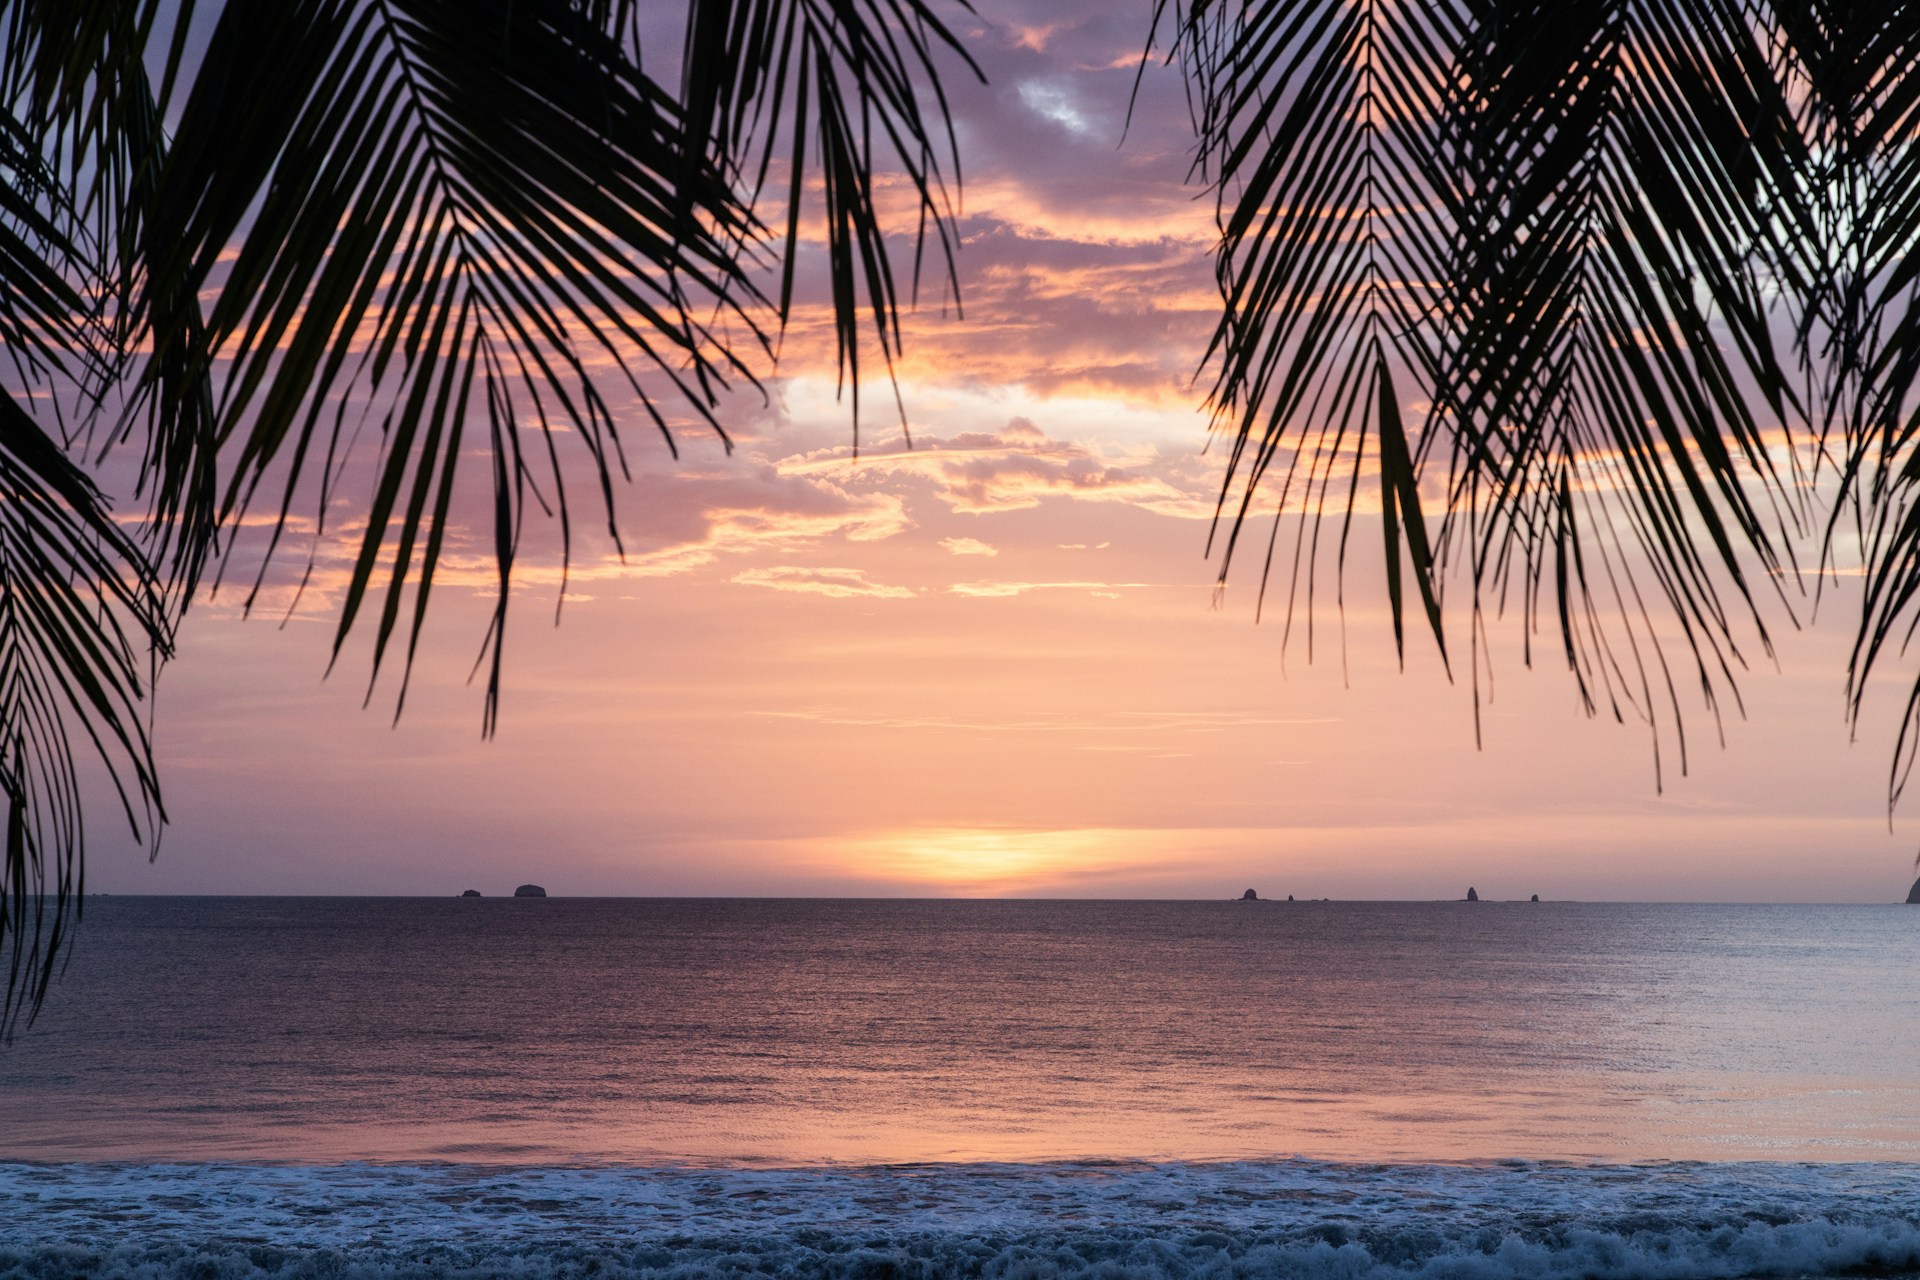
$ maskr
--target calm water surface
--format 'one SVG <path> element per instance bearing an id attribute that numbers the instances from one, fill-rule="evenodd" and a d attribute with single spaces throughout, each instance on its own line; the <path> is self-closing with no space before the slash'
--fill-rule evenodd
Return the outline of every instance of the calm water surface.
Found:
<path id="1" fill-rule="evenodd" d="M 38 1023 L 0 1053 L 0 1158 L 767 1163 L 1310 1156 L 1347 1160 L 1574 1159 L 1920 1160 L 1920 907 L 1573 904 L 650 900 L 91 898 L 73 966 Z"/>

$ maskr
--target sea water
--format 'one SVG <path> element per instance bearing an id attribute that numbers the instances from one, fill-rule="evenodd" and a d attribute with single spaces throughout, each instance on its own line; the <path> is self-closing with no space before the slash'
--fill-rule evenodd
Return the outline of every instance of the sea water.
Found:
<path id="1" fill-rule="evenodd" d="M 1920 1270 L 1920 908 L 1608 904 L 92 898 L 79 948 L 47 1011 L 0 1058 L 0 1274 L 677 1275 L 1096 1277 L 1275 1276 L 1736 1276 Z"/>

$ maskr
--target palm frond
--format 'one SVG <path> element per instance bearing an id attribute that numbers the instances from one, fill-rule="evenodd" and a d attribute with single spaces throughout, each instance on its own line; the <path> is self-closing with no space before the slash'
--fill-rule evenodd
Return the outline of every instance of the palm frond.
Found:
<path id="1" fill-rule="evenodd" d="M 851 396 L 855 449 L 858 445 L 861 335 L 869 323 L 890 378 L 899 349 L 902 296 L 886 241 L 889 229 L 876 197 L 876 177 L 897 166 L 913 186 L 919 211 L 911 293 L 917 294 L 930 233 L 949 295 L 958 306 L 954 191 L 961 166 L 938 67 L 942 53 L 954 56 L 978 77 L 980 70 L 927 0 L 690 0 L 680 99 L 689 136 L 698 146 L 688 160 L 710 162 L 762 204 L 776 158 L 785 162 L 784 235 L 777 309 L 783 326 L 791 313 L 799 245 L 810 215 L 806 179 L 818 168 L 841 388 Z"/>
<path id="2" fill-rule="evenodd" d="M 7 178 L 0 186 L 0 289 L 0 348 L 4 348 L 14 384 L 24 388 L 45 385 L 53 379 L 67 383 L 98 380 L 101 353 L 93 315 L 74 279 L 82 264 L 82 253 L 74 242 L 65 189 L 45 163 L 30 133 L 17 119 L 0 117 L 0 171 Z"/>
<path id="3" fill-rule="evenodd" d="M 9 968 L 4 1001 L 0 1001 L 0 1032 L 10 1032 L 18 1015 L 37 1009 L 55 971 L 64 935 L 83 889 L 84 801 L 80 757 L 100 758 L 136 836 L 153 834 L 163 817 L 143 711 L 155 637 L 167 635 L 163 599 L 148 575 L 142 550 L 119 529 L 92 483 L 12 397 L 0 398 L 0 729 L 0 787 L 8 806 L 5 862 L 0 874 L 0 934 L 8 943 Z"/>
<path id="4" fill-rule="evenodd" d="M 1444 253 L 1446 230 L 1435 114 L 1462 31 L 1453 12 L 1362 0 L 1358 3 L 1195 3 L 1176 15 L 1178 46 L 1196 79 L 1201 170 L 1215 184 L 1222 237 L 1217 272 L 1225 310 L 1205 356 L 1215 366 L 1211 403 L 1232 436 L 1222 510 L 1232 501 L 1221 574 L 1228 572 L 1261 487 L 1278 467 L 1278 508 L 1305 514 L 1310 532 L 1297 541 L 1288 570 L 1287 630 L 1303 605 L 1310 654 L 1321 520 L 1339 516 L 1338 558 L 1343 564 L 1363 471 L 1378 467 L 1396 640 L 1403 642 L 1401 567 L 1404 546 L 1430 628 L 1444 651 L 1439 588 L 1411 450 L 1400 441 L 1400 386 L 1431 381 L 1440 356 L 1434 324 L 1440 276 L 1421 267 Z M 1270 586 L 1276 542 L 1269 540 L 1261 592 Z"/>
<path id="5" fill-rule="evenodd" d="M 156 836 L 163 814 L 144 719 L 151 672 L 170 649 L 173 615 L 151 569 L 150 551 L 123 532 L 94 483 L 67 453 L 96 423 L 130 354 L 124 319 L 128 262 L 115 256 L 139 165 L 124 135 L 126 106 L 154 110 L 138 55 L 158 5 L 68 6 L 18 2 L 0 9 L 0 98 L 0 346 L 7 355 L 7 389 L 0 397 L 0 788 L 7 802 L 7 845 L 0 869 L 0 933 L 8 958 L 8 980 L 0 1008 L 0 1036 L 41 1005 L 81 898 L 88 760 L 98 759 L 137 838 Z"/>
<path id="6" fill-rule="evenodd" d="M 1857 722 L 1875 669 L 1906 643 L 1920 617 L 1920 512 L 1920 306 L 1920 75 L 1920 32 L 1903 6 L 1881 3 L 1840 6 L 1800 3 L 1767 6 L 1777 78 L 1798 104 L 1793 125 L 1807 158 L 1780 202 L 1799 226 L 1797 271 L 1784 273 L 1794 304 L 1796 356 L 1820 433 L 1823 455 L 1836 455 L 1838 493 L 1827 524 L 1823 554 L 1830 563 L 1857 544 L 1865 575 L 1865 594 L 1847 673 L 1848 710 Z M 1920 684 L 1918 679 L 1909 692 L 1889 776 L 1889 800 L 1897 804 L 1920 753 Z"/>
<path id="7" fill-rule="evenodd" d="M 1361 482 L 1376 465 L 1397 637 L 1402 556 L 1410 565 L 1438 641 L 1451 565 L 1467 582 L 1477 707 L 1488 613 L 1518 608 L 1524 637 L 1552 625 L 1587 707 L 1655 725 L 1670 721 L 1686 749 L 1669 648 L 1677 639 L 1708 709 L 1736 690 L 1743 632 L 1770 644 L 1762 600 L 1785 607 L 1794 539 L 1810 520 L 1805 491 L 1777 455 L 1801 405 L 1780 359 L 1760 265 L 1785 258 L 1793 237 L 1777 211 L 1794 179 L 1791 109 L 1749 12 L 1735 0 L 1331 0 L 1310 4 L 1249 0 L 1241 4 L 1195 3 L 1178 12 L 1181 55 L 1198 86 L 1200 158 L 1220 198 L 1223 317 L 1208 353 L 1216 418 L 1231 436 L 1223 580 L 1262 486 L 1279 511 L 1260 590 L 1268 591 L 1280 520 L 1298 514 L 1288 593 L 1289 630 L 1303 579 L 1309 611 L 1324 516 L 1338 515 L 1342 557 Z M 1402 464 L 1386 395 L 1425 410 Z M 1435 527 L 1414 540 L 1410 497 L 1438 497 Z"/>
<path id="8" fill-rule="evenodd" d="M 0 35 L 7 55 L 0 82 L 21 154 L 30 156 L 40 175 L 35 194 L 55 199 L 64 245 L 56 248 L 40 228 L 39 236 L 81 298 L 69 350 L 83 365 L 58 371 L 75 391 L 75 435 L 92 444 L 105 424 L 105 444 L 139 434 L 145 451 L 139 496 L 148 499 L 145 533 L 150 559 L 168 569 L 169 616 L 178 618 L 201 578 L 217 531 L 211 411 L 206 380 L 167 361 L 143 362 L 141 348 L 152 308 L 142 306 L 146 212 L 151 206 L 167 148 L 160 124 L 179 73 L 195 5 L 152 0 L 78 5 L 51 0 L 14 0 L 0 7 Z M 161 326 L 189 332 L 197 325 L 197 298 L 173 303 Z M 163 83 L 157 94 L 149 80 L 148 55 L 162 68 Z"/>
<path id="9" fill-rule="evenodd" d="M 1637 579 L 1649 578 L 1692 663 L 1692 681 L 1711 710 L 1721 689 L 1735 697 L 1741 628 L 1770 643 L 1747 556 L 1777 600 L 1805 499 L 1775 464 L 1764 432 L 1786 429 L 1788 393 L 1749 264 L 1773 227 L 1741 190 L 1754 184 L 1749 132 L 1784 113 L 1739 15 L 1706 4 L 1596 2 L 1561 5 L 1500 3 L 1477 12 L 1450 116 L 1452 172 L 1461 176 L 1447 353 L 1436 387 L 1436 424 L 1451 443 L 1449 513 L 1469 533 L 1476 603 L 1519 586 L 1532 619 L 1550 562 L 1562 649 L 1585 702 L 1654 722 L 1662 702 L 1675 725 L 1685 769 L 1684 725 L 1665 646 Z M 1574 543 L 1608 570 L 1603 601 L 1574 559 Z M 1755 487 L 1775 496 L 1771 511 L 1757 505 Z"/>
<path id="10" fill-rule="evenodd" d="M 151 300 L 217 291 L 202 345 L 178 325 L 156 325 L 155 362 L 218 355 L 218 433 L 229 457 L 224 514 L 229 520 L 271 484 L 281 530 L 316 466 L 323 522 L 329 481 L 360 419 L 378 422 L 382 442 L 369 521 L 342 605 L 335 654 L 382 583 L 372 660 L 376 677 L 407 615 L 405 667 L 411 667 L 447 531 L 459 462 L 477 428 L 493 457 L 499 603 L 483 654 L 491 656 L 485 725 L 497 715 L 501 644 L 524 507 L 541 500 L 527 437 L 566 424 L 585 449 L 616 545 L 612 481 L 626 469 L 614 392 L 588 372 L 594 353 L 608 357 L 616 381 L 673 445 L 667 419 L 639 372 L 650 369 L 712 423 L 711 406 L 729 380 L 752 379 L 751 354 L 715 324 L 730 320 L 752 349 L 765 348 L 739 246 L 758 230 L 710 165 L 690 176 L 680 112 L 613 34 L 561 0 L 477 6 L 445 0 L 308 1 L 224 9 L 190 94 L 149 224 Z M 572 527 L 557 449 L 543 446 L 568 547 Z"/>

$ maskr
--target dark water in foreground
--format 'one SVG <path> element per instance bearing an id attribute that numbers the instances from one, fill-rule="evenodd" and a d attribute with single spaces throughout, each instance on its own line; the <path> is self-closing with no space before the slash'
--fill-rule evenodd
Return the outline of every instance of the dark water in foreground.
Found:
<path id="1" fill-rule="evenodd" d="M 591 1164 L 1263 1159 L 1299 1155 L 1353 1162 L 1499 1159 L 1920 1161 L 1920 908 L 1583 904 L 93 898 L 73 965 L 38 1024 L 0 1054 L 0 1160 L 387 1160 Z"/>

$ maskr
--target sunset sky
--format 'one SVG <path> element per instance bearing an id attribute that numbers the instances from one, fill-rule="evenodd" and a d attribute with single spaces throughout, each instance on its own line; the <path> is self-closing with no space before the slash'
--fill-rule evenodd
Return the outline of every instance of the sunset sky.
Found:
<path id="1" fill-rule="evenodd" d="M 1413 635 L 1404 674 L 1394 657 L 1373 521 L 1355 533 L 1343 622 L 1325 578 L 1309 657 L 1303 616 L 1286 638 L 1284 606 L 1256 624 L 1252 557 L 1220 596 L 1205 545 L 1222 474 L 1194 376 L 1217 305 L 1210 269 L 1212 203 L 1188 180 L 1190 133 L 1178 74 L 1150 65 L 1129 135 L 1121 131 L 1150 9 L 989 1 L 963 31 L 990 84 L 948 74 L 963 161 L 962 319 L 928 296 L 910 322 L 901 380 L 914 446 L 904 443 L 884 381 L 866 387 L 858 461 L 817 300 L 789 332 L 768 402 L 745 390 L 721 408 L 733 453 L 684 415 L 677 463 L 636 411 L 625 432 L 635 480 L 615 494 L 627 555 L 589 537 L 578 546 L 560 626 L 551 625 L 560 575 L 548 536 L 522 561 L 498 738 L 481 741 L 481 691 L 465 682 L 491 604 L 485 530 L 464 526 L 398 726 L 389 671 L 363 710 L 368 664 L 358 642 L 324 680 L 345 543 L 322 543 L 317 584 L 281 624 L 306 548 L 288 556 L 251 620 L 231 584 L 194 612 L 158 691 L 157 734 L 172 823 L 155 864 L 97 819 L 87 887 L 112 892 L 497 894 L 530 879 L 558 894 L 1235 896 L 1460 897 L 1753 900 L 1898 900 L 1914 874 L 1915 818 L 1885 819 L 1886 774 L 1900 691 L 1889 682 L 1854 745 L 1841 712 L 1849 601 L 1842 586 L 1812 630 L 1780 628 L 1777 666 L 1756 649 L 1722 748 L 1697 702 L 1688 708 L 1689 775 L 1666 742 L 1661 793 L 1645 727 L 1585 718 L 1551 642 L 1527 671 L 1512 622 L 1495 631 L 1495 685 L 1479 750 L 1464 670 L 1449 684 L 1427 638 Z M 588 471 L 577 467 L 576 504 L 594 501 Z"/>

